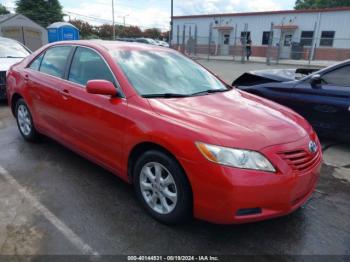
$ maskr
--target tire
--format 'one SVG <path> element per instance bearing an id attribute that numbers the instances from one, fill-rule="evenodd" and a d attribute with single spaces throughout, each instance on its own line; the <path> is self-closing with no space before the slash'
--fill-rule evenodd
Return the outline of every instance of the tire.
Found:
<path id="1" fill-rule="evenodd" d="M 35 142 L 39 140 L 40 136 L 40 134 L 36 131 L 33 120 L 32 116 L 28 107 L 24 100 L 22 98 L 17 101 L 15 109 L 17 124 L 19 130 L 21 134 L 25 140 L 31 142 Z"/>
<path id="2" fill-rule="evenodd" d="M 163 152 L 155 150 L 151 150 L 143 154 L 136 162 L 133 172 L 133 180 L 136 193 L 139 200 L 148 213 L 154 218 L 159 221 L 166 224 L 181 224 L 187 222 L 192 216 L 192 195 L 190 186 L 186 176 L 182 168 L 176 160 Z M 160 174 L 162 179 L 158 179 L 156 173 Z M 162 171 L 157 173 L 156 169 Z"/>

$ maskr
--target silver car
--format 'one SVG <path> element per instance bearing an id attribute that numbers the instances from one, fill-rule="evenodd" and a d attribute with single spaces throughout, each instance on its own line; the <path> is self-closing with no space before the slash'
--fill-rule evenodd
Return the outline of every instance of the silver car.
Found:
<path id="1" fill-rule="evenodd" d="M 2 100 L 6 99 L 6 73 L 9 68 L 14 64 L 20 61 L 31 53 L 31 51 L 23 45 L 17 41 L 12 39 L 1 37 L 0 38 L 0 100 Z"/>

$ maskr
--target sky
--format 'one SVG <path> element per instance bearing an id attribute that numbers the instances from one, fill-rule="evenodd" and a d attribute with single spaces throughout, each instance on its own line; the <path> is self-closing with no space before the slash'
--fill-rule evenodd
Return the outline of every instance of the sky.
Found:
<path id="1" fill-rule="evenodd" d="M 245 12 L 267 11 L 293 9 L 295 0 L 174 0 L 174 15 L 190 15 L 199 14 L 222 13 Z M 169 28 L 170 14 L 170 6 L 171 0 L 114 0 L 115 6 L 115 19 L 116 23 L 123 23 L 125 15 L 126 24 L 131 25 L 137 25 L 144 29 L 152 27 L 158 27 L 164 31 Z M 69 14 L 73 20 L 75 18 L 85 20 L 95 25 L 106 23 L 111 23 L 112 17 L 111 4 L 113 0 L 60 0 L 65 13 Z M 15 0 L 0 0 L 2 4 L 13 9 Z M 68 20 L 68 16 L 64 19 Z"/>

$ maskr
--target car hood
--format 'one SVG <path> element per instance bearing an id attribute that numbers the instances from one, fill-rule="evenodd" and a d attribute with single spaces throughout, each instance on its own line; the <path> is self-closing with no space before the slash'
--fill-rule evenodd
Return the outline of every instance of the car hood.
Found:
<path id="1" fill-rule="evenodd" d="M 258 150 L 269 146 L 296 141 L 308 135 L 308 125 L 303 118 L 292 111 L 282 106 L 275 103 L 244 92 L 234 89 L 228 92 L 184 98 L 161 99 L 149 99 L 150 104 L 155 112 L 181 124 L 185 128 L 190 128 L 203 135 L 208 135 L 223 146 L 242 147 L 253 150 Z"/>
<path id="2" fill-rule="evenodd" d="M 295 80 L 296 78 L 296 69 L 274 69 L 270 70 L 261 70 L 251 71 L 250 73 L 261 76 L 266 77 L 272 79 L 276 81 L 286 81 Z"/>
<path id="3" fill-rule="evenodd" d="M 0 58 L 0 71 L 6 71 L 13 65 L 23 60 L 23 58 Z"/>
<path id="4" fill-rule="evenodd" d="M 262 70 L 250 71 L 243 74 L 235 80 L 232 84 L 234 86 L 249 86 L 268 83 L 279 82 L 285 82 L 298 80 L 309 74 L 311 74 L 319 69 L 305 68 L 307 69 L 301 68 L 296 69 L 276 69 Z"/>

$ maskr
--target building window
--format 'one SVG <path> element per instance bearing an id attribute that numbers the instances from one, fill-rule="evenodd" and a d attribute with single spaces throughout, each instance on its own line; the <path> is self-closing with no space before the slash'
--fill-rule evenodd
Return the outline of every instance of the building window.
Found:
<path id="1" fill-rule="evenodd" d="M 224 39 L 223 44 L 225 45 L 229 45 L 230 43 L 230 34 L 224 34 Z"/>
<path id="2" fill-rule="evenodd" d="M 311 46 L 312 44 L 314 32 L 312 31 L 302 31 L 301 33 L 301 37 L 300 44 L 304 46 Z"/>
<path id="3" fill-rule="evenodd" d="M 320 42 L 320 46 L 333 46 L 334 37 L 335 35 L 335 31 L 322 31 Z"/>
<path id="4" fill-rule="evenodd" d="M 271 33 L 270 31 L 265 31 L 263 32 L 262 41 L 262 45 L 269 45 L 269 41 Z"/>

